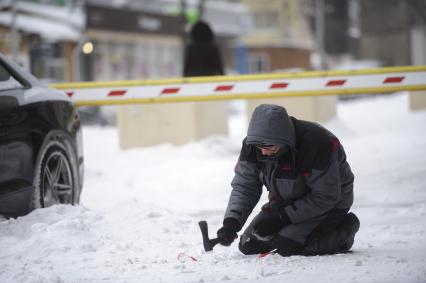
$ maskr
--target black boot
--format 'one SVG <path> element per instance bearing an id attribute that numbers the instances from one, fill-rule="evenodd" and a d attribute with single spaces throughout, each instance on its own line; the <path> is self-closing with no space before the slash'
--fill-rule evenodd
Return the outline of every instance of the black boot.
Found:
<path id="1" fill-rule="evenodd" d="M 355 214 L 349 212 L 344 218 L 337 228 L 328 233 L 320 238 L 316 238 L 312 239 L 306 244 L 301 253 L 303 255 L 319 255 L 340 253 L 349 251 L 353 244 L 355 235 L 359 229 L 360 223 L 358 219 Z"/>
<path id="2" fill-rule="evenodd" d="M 340 225 L 340 229 L 342 229 L 345 233 L 346 231 L 346 240 L 342 246 L 340 251 L 342 252 L 346 252 L 350 250 L 353 245 L 354 241 L 355 234 L 357 233 L 360 227 L 360 222 L 357 216 L 353 213 L 349 213 L 344 219 Z"/>

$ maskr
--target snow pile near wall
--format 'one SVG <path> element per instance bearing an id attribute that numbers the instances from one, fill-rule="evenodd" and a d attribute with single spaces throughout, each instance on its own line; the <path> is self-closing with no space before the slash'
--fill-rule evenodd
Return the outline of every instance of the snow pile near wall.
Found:
<path id="1" fill-rule="evenodd" d="M 242 114 L 233 116 L 232 126 L 237 129 L 230 138 L 214 137 L 200 142 L 177 146 L 165 145 L 125 151 L 119 151 L 117 132 L 114 128 L 86 128 L 84 132 L 86 168 L 85 185 L 81 207 L 57 206 L 35 211 L 26 217 L 0 222 L 0 282 L 215 282 L 219 281 L 242 282 L 426 282 L 426 166 L 426 134 L 424 130 L 426 111 L 412 113 L 408 111 L 407 94 L 339 103 L 338 118 L 326 125 L 338 135 L 346 149 L 349 161 L 356 175 L 354 212 L 361 218 L 361 226 L 352 253 L 329 256 L 307 257 L 296 256 L 285 258 L 276 255 L 260 258 L 240 254 L 235 243 L 228 248 L 217 245 L 212 253 L 203 253 L 201 237 L 197 222 L 202 219 L 208 220 L 211 238 L 220 226 L 229 195 L 234 166 L 237 159 L 245 123 Z"/>

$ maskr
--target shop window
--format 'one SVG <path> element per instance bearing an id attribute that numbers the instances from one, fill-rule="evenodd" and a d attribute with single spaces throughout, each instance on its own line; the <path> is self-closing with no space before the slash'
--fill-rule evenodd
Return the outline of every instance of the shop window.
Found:
<path id="1" fill-rule="evenodd" d="M 179 44 L 172 42 L 147 38 L 146 40 L 121 42 L 98 42 L 94 41 L 95 46 L 93 54 L 94 74 L 95 80 L 122 80 L 162 78 L 176 76 L 180 74 L 180 65 L 181 61 L 176 59 L 181 57 L 181 49 Z"/>

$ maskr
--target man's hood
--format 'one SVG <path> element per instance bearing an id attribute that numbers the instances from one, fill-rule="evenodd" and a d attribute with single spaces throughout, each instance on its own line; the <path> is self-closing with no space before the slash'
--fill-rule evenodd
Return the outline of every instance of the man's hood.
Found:
<path id="1" fill-rule="evenodd" d="M 248 129 L 246 142 L 249 144 L 267 144 L 276 145 L 282 147 L 289 146 L 292 150 L 295 146 L 295 133 L 294 126 L 285 108 L 275 105 L 261 104 L 254 111 L 251 118 Z"/>

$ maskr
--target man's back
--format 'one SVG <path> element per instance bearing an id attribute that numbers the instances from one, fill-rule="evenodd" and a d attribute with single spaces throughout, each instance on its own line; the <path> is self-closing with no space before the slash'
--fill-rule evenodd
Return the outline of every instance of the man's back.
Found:
<path id="1" fill-rule="evenodd" d="M 312 170 L 317 170 L 321 171 L 326 170 L 335 153 L 339 168 L 339 176 L 341 189 L 339 202 L 336 205 L 337 208 L 349 208 L 353 202 L 353 186 L 354 176 L 346 159 L 346 154 L 343 147 L 337 137 L 327 129 L 317 123 L 301 120 L 291 117 L 295 128 L 296 142 L 296 165 L 299 169 L 299 171 L 306 175 L 307 172 L 312 173 Z"/>

